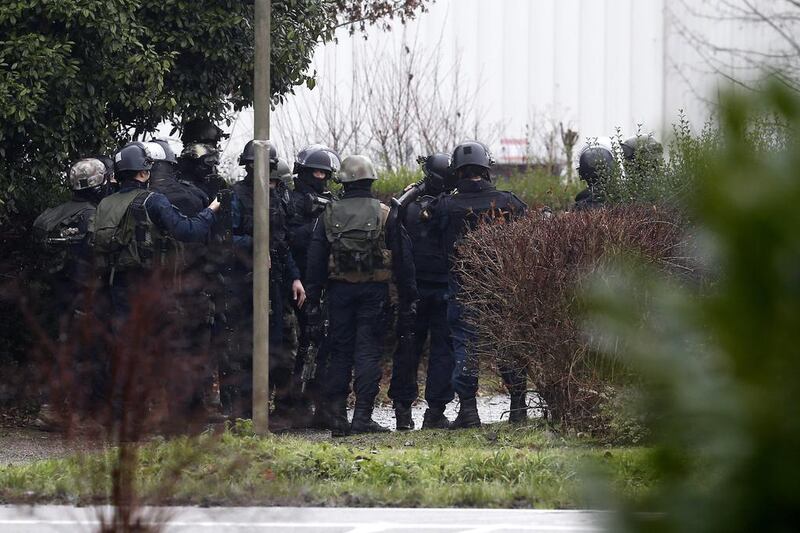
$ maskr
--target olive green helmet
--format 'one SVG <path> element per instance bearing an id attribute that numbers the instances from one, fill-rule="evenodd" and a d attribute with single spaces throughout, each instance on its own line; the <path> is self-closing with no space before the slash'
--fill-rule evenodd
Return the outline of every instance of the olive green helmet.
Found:
<path id="1" fill-rule="evenodd" d="M 278 180 L 284 183 L 288 187 L 290 187 L 292 182 L 292 173 L 288 163 L 283 158 L 278 158 L 277 165 L 275 169 L 271 170 L 270 175 L 270 180 Z"/>
<path id="2" fill-rule="evenodd" d="M 638 135 L 625 140 L 621 145 L 623 152 L 623 156 L 626 161 L 633 161 L 638 157 L 646 157 L 649 159 L 663 157 L 663 145 L 655 139 L 652 135 Z"/>
<path id="3" fill-rule="evenodd" d="M 353 155 L 343 159 L 341 168 L 336 178 L 339 183 L 350 183 L 363 180 L 377 180 L 378 178 L 375 168 L 370 158 L 364 155 Z"/>

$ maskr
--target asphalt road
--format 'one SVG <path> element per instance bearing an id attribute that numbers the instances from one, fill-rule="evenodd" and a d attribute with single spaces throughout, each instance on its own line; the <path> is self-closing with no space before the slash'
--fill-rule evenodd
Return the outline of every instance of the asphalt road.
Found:
<path id="1" fill-rule="evenodd" d="M 436 532 L 490 533 L 555 532 L 604 532 L 604 526 L 610 515 L 603 512 L 580 511 L 516 510 L 449 509 L 327 508 L 216 508 L 172 507 L 168 508 L 144 508 L 140 515 L 150 523 L 162 525 L 165 533 L 210 532 L 268 532 L 381 533 Z M 38 506 L 34 507 L 14 506 L 0 506 L 0 532 L 28 533 L 75 532 L 97 531 L 102 514 L 110 509 L 102 507 Z"/>

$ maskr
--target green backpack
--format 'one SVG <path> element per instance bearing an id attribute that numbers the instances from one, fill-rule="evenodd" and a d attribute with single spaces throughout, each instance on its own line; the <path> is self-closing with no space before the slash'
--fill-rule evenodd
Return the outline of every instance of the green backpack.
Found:
<path id="1" fill-rule="evenodd" d="M 67 270 L 69 265 L 75 260 L 76 248 L 81 246 L 85 241 L 87 233 L 91 233 L 96 206 L 88 202 L 70 201 L 53 208 L 48 209 L 37 218 L 33 225 L 34 239 L 44 251 L 40 256 L 40 262 L 39 269 L 50 274 L 54 274 Z"/>
<path id="2" fill-rule="evenodd" d="M 151 268 L 158 243 L 165 238 L 150 220 L 144 205 L 152 192 L 137 190 L 116 193 L 102 200 L 97 209 L 95 220 L 95 231 L 92 244 L 96 253 L 102 260 L 103 265 L 119 271 L 134 268 Z"/>
<path id="3" fill-rule="evenodd" d="M 391 280 L 391 253 L 385 246 L 385 224 L 388 213 L 377 199 L 365 198 L 345 198 L 332 203 L 327 206 L 324 216 L 324 220 L 327 239 L 331 245 L 330 264 L 330 278 L 351 282 L 386 281 Z"/>

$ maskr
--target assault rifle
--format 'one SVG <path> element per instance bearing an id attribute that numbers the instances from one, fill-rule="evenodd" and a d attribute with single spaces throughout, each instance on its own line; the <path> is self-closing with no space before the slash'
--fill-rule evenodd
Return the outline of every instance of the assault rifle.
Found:
<path id="1" fill-rule="evenodd" d="M 234 303 L 231 296 L 233 277 L 234 262 L 236 258 L 233 241 L 232 198 L 233 191 L 229 189 L 223 189 L 218 192 L 217 198 L 221 205 L 218 216 L 219 226 L 215 236 L 216 241 L 221 245 L 220 255 L 216 260 L 218 267 L 216 274 L 219 284 L 216 291 L 215 304 L 222 312 L 222 325 L 224 332 L 224 352 L 220 357 L 223 367 L 230 363 L 231 356 L 235 356 L 235 337 L 233 325 L 233 309 Z"/>
<path id="2" fill-rule="evenodd" d="M 301 393 L 305 392 L 308 383 L 314 380 L 317 371 L 319 350 L 326 336 L 328 324 L 328 319 L 321 319 L 318 326 L 307 325 L 305 332 L 309 342 L 306 350 L 302 350 L 305 352 L 304 362 L 301 374 Z M 316 313 L 322 313 L 322 303 Z"/>

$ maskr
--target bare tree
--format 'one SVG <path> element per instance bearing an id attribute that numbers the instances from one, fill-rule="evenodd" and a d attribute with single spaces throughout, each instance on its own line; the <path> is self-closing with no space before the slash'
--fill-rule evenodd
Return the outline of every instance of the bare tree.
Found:
<path id="1" fill-rule="evenodd" d="M 324 142 L 342 153 L 367 153 L 381 166 L 390 170 L 413 165 L 417 154 L 448 150 L 462 140 L 472 137 L 491 143 L 496 138 L 498 127 L 485 121 L 477 103 L 480 86 L 465 82 L 458 57 L 452 65 L 445 66 L 438 54 L 429 54 L 419 45 L 416 34 L 406 38 L 398 45 L 376 43 L 354 60 L 352 82 L 344 86 L 325 84 L 317 87 L 316 99 L 311 92 L 295 96 L 296 100 L 275 114 L 276 128 L 285 143 L 295 150 L 311 142 Z"/>
<path id="2" fill-rule="evenodd" d="M 680 0 L 667 11 L 677 33 L 695 50 L 702 60 L 701 73 L 708 73 L 720 76 L 739 87 L 752 89 L 765 71 L 774 75 L 793 90 L 800 91 L 800 0 Z M 757 46 L 753 44 L 736 44 L 740 39 L 725 40 L 721 38 L 709 37 L 708 26 L 720 23 L 735 25 L 736 31 L 732 35 L 762 35 L 765 41 Z M 697 95 L 701 92 L 693 85 L 686 66 L 672 64 Z"/>

